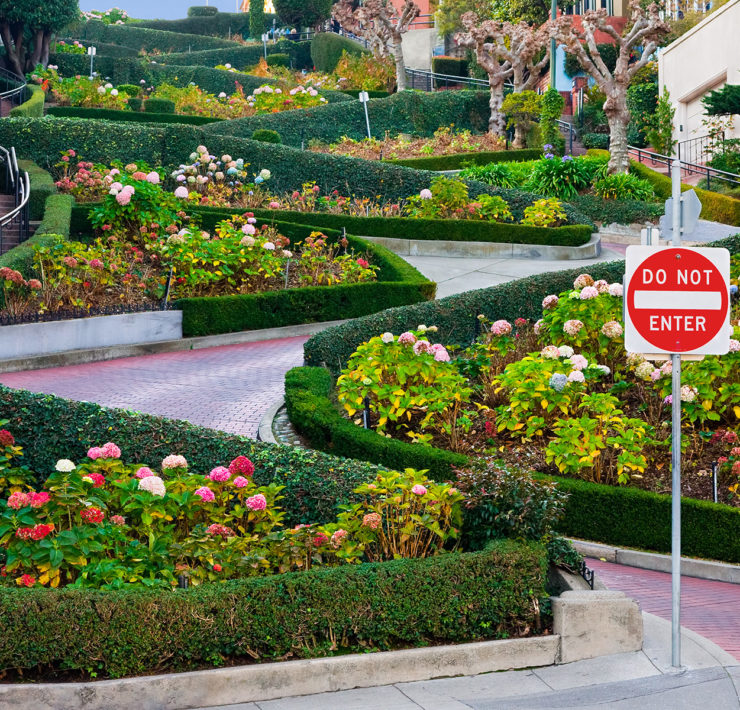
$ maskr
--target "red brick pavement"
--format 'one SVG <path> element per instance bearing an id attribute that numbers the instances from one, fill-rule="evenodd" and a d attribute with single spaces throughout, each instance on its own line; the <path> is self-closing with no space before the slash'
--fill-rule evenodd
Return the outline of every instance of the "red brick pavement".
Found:
<path id="1" fill-rule="evenodd" d="M 681 576 L 681 624 L 712 641 L 740 661 L 740 585 Z M 587 564 L 594 569 L 607 587 L 622 591 L 639 602 L 642 610 L 670 620 L 671 616 L 671 574 L 635 568 L 589 558 Z"/>
<path id="2" fill-rule="evenodd" d="M 125 408 L 175 419 L 185 419 L 192 423 L 239 434 L 255 437 L 260 419 L 267 409 L 284 391 L 283 383 L 286 370 L 303 363 L 302 347 L 307 337 L 296 337 L 186 351 L 125 358 L 95 363 L 4 374 L 0 375 L 0 382 L 10 387 L 52 394 L 79 401 L 91 401 L 105 406 Z"/>

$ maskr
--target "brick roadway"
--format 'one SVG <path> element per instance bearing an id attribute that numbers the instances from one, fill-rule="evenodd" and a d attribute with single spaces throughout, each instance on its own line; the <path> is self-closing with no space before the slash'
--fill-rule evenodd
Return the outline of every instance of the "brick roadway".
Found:
<path id="1" fill-rule="evenodd" d="M 740 661 L 740 585 L 681 576 L 681 624 L 712 641 Z M 639 602 L 642 610 L 666 619 L 671 620 L 671 574 L 647 570 L 592 559 L 588 559 L 587 564 L 594 569 L 607 587 L 622 591 Z"/>
<path id="2" fill-rule="evenodd" d="M 176 419 L 184 419 L 196 424 L 255 438 L 261 416 L 284 392 L 284 376 L 287 370 L 303 363 L 303 346 L 306 336 L 288 338 L 186 351 L 125 358 L 94 363 L 4 374 L 0 375 L 0 382 L 10 387 L 52 394 L 74 400 L 95 402 L 102 405 L 129 409 Z"/>

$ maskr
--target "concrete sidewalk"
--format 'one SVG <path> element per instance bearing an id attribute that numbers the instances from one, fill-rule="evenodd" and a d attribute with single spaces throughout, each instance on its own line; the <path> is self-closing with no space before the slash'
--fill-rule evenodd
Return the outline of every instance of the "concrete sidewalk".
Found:
<path id="1" fill-rule="evenodd" d="M 424 681 L 235 705 L 204 708 L 199 710 L 507 710 L 549 710 L 577 708 L 581 710 L 693 710 L 704 707 L 714 710 L 740 710 L 740 666 L 736 660 L 713 643 L 686 629 L 682 634 L 682 660 L 686 669 L 676 673 L 670 666 L 670 624 L 662 619 L 643 612 L 645 639 L 642 651 L 615 655 L 544 668 Z"/>

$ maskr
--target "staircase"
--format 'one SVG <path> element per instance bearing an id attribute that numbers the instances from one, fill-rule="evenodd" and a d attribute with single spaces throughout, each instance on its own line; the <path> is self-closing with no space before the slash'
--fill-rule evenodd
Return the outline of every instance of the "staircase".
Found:
<path id="1" fill-rule="evenodd" d="M 6 149 L 0 145 L 0 174 L 2 190 L 0 192 L 0 256 L 27 239 L 30 233 L 29 211 L 30 181 L 27 173 L 19 169 L 14 148 Z"/>

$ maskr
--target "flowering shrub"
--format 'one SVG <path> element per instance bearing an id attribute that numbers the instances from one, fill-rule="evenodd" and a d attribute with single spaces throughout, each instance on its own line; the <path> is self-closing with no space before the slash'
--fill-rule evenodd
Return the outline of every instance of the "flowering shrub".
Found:
<path id="1" fill-rule="evenodd" d="M 58 40 L 55 44 L 53 52 L 57 53 L 78 54 L 83 55 L 87 53 L 86 47 L 77 40 L 75 40 L 71 43 L 67 43 L 63 40 Z"/>
<path id="2" fill-rule="evenodd" d="M 380 57 L 366 53 L 352 55 L 344 50 L 334 70 L 338 90 L 344 89 L 374 91 L 382 91 L 393 92 L 396 83 L 395 66 L 390 57 Z"/>
<path id="3" fill-rule="evenodd" d="M 126 11 L 116 7 L 103 11 L 94 10 L 88 11 L 81 11 L 82 17 L 86 20 L 97 20 L 102 22 L 105 24 L 115 24 L 117 25 L 124 24 L 130 19 Z"/>
<path id="4" fill-rule="evenodd" d="M 448 541 L 456 537 L 460 522 L 460 494 L 448 486 L 436 485 L 415 471 L 380 474 L 376 483 L 356 489 L 367 500 L 342 512 L 336 523 L 283 529 L 279 485 L 257 486 L 251 478 L 254 468 L 246 457 L 238 457 L 227 466 L 217 466 L 206 475 L 188 470 L 184 461 L 163 463 L 161 475 L 147 475 L 140 465 L 124 463 L 120 449 L 112 442 L 89 450 L 87 459 L 77 464 L 66 459 L 60 460 L 40 491 L 15 489 L 0 504 L 0 545 L 5 555 L 0 585 L 26 586 L 117 588 L 124 586 L 175 587 L 179 575 L 186 575 L 193 584 L 310 568 L 314 565 L 400 557 L 424 557 L 441 552 Z M 415 525 L 409 530 L 408 515 L 413 515 Z"/>
<path id="5" fill-rule="evenodd" d="M 520 224 L 537 227 L 556 227 L 566 223 L 567 218 L 560 202 L 556 199 L 541 199 L 535 201 L 533 204 L 525 208 L 523 218 Z"/>

